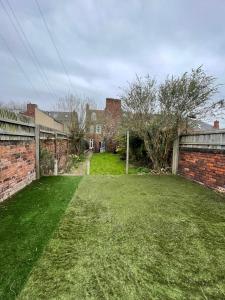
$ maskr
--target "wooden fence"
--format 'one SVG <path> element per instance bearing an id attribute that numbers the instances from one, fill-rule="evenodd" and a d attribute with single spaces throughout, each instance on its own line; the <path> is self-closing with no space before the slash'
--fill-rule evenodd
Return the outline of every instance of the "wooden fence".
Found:
<path id="1" fill-rule="evenodd" d="M 35 179 L 40 179 L 40 159 L 39 155 L 41 147 L 50 148 L 55 159 L 55 167 L 54 174 L 57 175 L 58 165 L 59 167 L 58 161 L 64 162 L 67 160 L 61 157 L 68 155 L 69 137 L 67 133 L 55 131 L 49 128 L 48 128 L 34 124 L 33 119 L 29 117 L 6 110 L 0 109 L 0 201 L 5 199 Z M 59 166 L 62 167 L 62 162 Z"/>

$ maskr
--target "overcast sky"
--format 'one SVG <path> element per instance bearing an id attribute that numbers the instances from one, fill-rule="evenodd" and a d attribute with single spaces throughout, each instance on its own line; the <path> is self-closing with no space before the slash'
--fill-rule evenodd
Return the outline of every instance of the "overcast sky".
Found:
<path id="1" fill-rule="evenodd" d="M 0 0 L 0 74 L 1 78 L 0 91 L 0 101 L 30 101 L 36 103 L 41 107 L 50 109 L 57 99 L 65 95 L 68 91 L 89 97 L 102 106 L 106 97 L 117 97 L 122 92 L 118 89 L 134 78 L 135 74 L 144 75 L 148 73 L 156 78 L 159 82 L 165 78 L 168 73 L 177 75 L 203 64 L 207 73 L 218 78 L 218 83 L 225 84 L 224 68 L 225 64 L 225 0 L 219 0 L 96 0 L 38 0 L 41 9 L 59 53 L 62 59 L 61 63 L 45 27 L 35 0 Z M 29 55 L 29 47 L 25 48 L 15 27 L 20 31 L 20 27 L 15 20 L 15 16 L 22 27 L 35 53 Z M 225 87 L 220 87 L 219 98 L 225 98 Z M 11 21 L 2 6 L 1 1 L 11 17 Z M 15 14 L 11 12 L 8 2 Z M 38 61 L 34 60 L 34 54 Z"/>

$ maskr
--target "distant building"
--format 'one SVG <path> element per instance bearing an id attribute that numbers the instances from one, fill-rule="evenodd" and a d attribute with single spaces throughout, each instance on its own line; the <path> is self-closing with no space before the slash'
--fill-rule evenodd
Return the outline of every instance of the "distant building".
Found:
<path id="1" fill-rule="evenodd" d="M 78 116 L 77 112 L 73 111 L 73 112 L 50 111 L 46 111 L 45 113 L 59 122 L 64 124 L 66 130 L 67 127 L 67 131 L 70 131 L 72 129 L 77 128 L 78 124 Z"/>
<path id="2" fill-rule="evenodd" d="M 215 120 L 213 124 L 214 125 L 211 125 L 203 121 L 199 120 L 191 119 L 193 120 L 189 120 L 189 130 L 187 131 L 209 131 L 218 130 L 220 129 L 220 125 L 218 120 Z"/>
<path id="3" fill-rule="evenodd" d="M 33 118 L 34 119 L 34 123 L 42 126 L 48 128 L 58 131 L 64 132 L 66 129 L 63 123 L 60 122 L 50 116 L 46 113 L 38 109 L 38 107 L 36 104 L 28 103 L 27 106 L 27 110 L 21 114 L 23 114 Z"/>
<path id="4" fill-rule="evenodd" d="M 121 100 L 118 99 L 106 98 L 106 106 L 104 110 L 90 109 L 89 104 L 86 105 L 86 118 L 85 133 L 85 137 L 89 143 L 89 148 L 96 152 L 107 150 L 108 151 L 114 151 L 116 147 L 115 136 L 118 130 L 121 120 L 122 113 L 121 108 Z"/>

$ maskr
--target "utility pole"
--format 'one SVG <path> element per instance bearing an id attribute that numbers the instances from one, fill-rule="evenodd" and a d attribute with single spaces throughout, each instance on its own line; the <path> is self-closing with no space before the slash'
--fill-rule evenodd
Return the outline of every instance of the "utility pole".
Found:
<path id="1" fill-rule="evenodd" d="M 127 142 L 126 157 L 126 174 L 128 174 L 129 170 L 129 130 L 127 130 Z"/>

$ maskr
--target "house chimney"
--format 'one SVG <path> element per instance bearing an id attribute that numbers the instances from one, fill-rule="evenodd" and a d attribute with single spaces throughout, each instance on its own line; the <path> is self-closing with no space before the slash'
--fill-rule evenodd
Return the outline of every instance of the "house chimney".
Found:
<path id="1" fill-rule="evenodd" d="M 220 121 L 216 120 L 214 122 L 213 128 L 215 129 L 219 129 L 219 122 Z"/>
<path id="2" fill-rule="evenodd" d="M 106 112 L 109 112 L 113 114 L 120 114 L 121 110 L 121 100 L 119 99 L 110 98 L 106 98 L 106 109 L 105 107 Z"/>
<path id="3" fill-rule="evenodd" d="M 27 106 L 27 110 L 24 114 L 26 115 L 34 118 L 35 116 L 35 109 L 37 108 L 37 104 L 28 103 Z"/>

